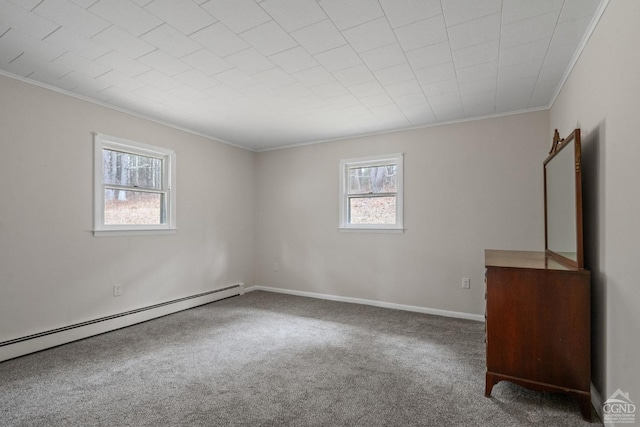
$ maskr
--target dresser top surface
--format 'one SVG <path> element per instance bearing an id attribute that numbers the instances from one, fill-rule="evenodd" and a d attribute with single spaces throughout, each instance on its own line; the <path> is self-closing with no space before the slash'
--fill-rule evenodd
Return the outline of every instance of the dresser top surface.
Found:
<path id="1" fill-rule="evenodd" d="M 546 256 L 544 251 L 522 251 L 500 250 L 495 250 L 487 249 L 485 252 L 485 267 L 505 267 L 518 268 L 541 269 L 567 271 L 577 271 L 577 269 L 565 266 Z"/>

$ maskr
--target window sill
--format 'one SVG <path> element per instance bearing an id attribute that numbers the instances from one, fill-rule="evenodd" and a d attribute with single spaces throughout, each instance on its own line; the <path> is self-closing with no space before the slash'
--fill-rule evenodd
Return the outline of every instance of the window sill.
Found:
<path id="1" fill-rule="evenodd" d="M 93 230 L 94 237 L 109 237 L 124 236 L 147 235 L 162 235 L 175 234 L 178 230 L 174 228 L 175 229 L 157 229 L 135 230 Z"/>
<path id="2" fill-rule="evenodd" d="M 402 234 L 405 229 L 403 228 L 375 228 L 353 227 L 339 227 L 339 232 L 345 232 L 368 233 L 373 233 L 394 234 Z"/>

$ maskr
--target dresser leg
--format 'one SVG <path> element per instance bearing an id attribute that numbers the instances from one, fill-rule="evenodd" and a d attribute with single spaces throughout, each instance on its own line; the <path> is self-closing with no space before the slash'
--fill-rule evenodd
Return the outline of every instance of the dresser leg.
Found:
<path id="1" fill-rule="evenodd" d="M 485 386 L 485 397 L 490 397 L 492 389 L 495 383 L 494 375 L 488 372 L 486 373 Z"/>
<path id="2" fill-rule="evenodd" d="M 590 396 L 580 395 L 575 396 L 578 402 L 583 420 L 591 422 L 592 418 L 591 401 Z"/>

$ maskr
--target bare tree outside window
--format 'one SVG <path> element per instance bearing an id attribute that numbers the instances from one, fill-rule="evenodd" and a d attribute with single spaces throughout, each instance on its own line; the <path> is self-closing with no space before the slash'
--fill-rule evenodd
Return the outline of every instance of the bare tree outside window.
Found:
<path id="1" fill-rule="evenodd" d="M 353 196 L 349 198 L 349 224 L 396 224 L 396 187 L 397 165 L 389 164 L 390 165 L 359 167 L 349 168 L 349 195 Z"/>
<path id="2" fill-rule="evenodd" d="M 162 159 L 107 149 L 103 149 L 103 181 L 105 185 L 105 224 L 109 225 L 126 224 L 145 224 L 154 225 L 163 223 L 164 205 L 164 194 L 143 190 L 162 190 Z"/>

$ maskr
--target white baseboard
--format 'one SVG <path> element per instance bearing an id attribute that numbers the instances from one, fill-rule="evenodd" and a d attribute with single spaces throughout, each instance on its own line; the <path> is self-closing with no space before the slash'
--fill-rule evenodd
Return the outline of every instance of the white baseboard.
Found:
<path id="1" fill-rule="evenodd" d="M 484 316 L 474 314 L 436 309 L 424 307 L 414 306 L 357 298 L 332 295 L 278 288 L 257 285 L 246 288 L 244 292 L 250 292 L 256 290 L 279 293 L 341 302 L 353 303 L 373 306 L 401 310 L 450 317 L 485 322 Z"/>
<path id="2" fill-rule="evenodd" d="M 239 283 L 226 287 L 217 289 L 201 294 L 143 308 L 126 312 L 118 315 L 109 316 L 91 321 L 54 330 L 21 339 L 13 340 L 0 344 L 0 362 L 24 355 L 118 329 L 181 311 L 229 297 L 245 294 L 244 283 Z"/>

